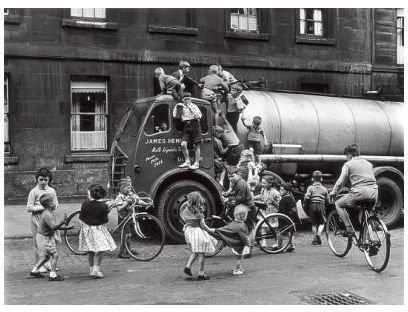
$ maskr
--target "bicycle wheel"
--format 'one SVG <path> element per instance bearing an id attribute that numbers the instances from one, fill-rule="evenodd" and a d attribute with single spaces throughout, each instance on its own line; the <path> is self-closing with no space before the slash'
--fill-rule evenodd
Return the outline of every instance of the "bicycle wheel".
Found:
<path id="1" fill-rule="evenodd" d="M 348 253 L 351 248 L 352 244 L 352 237 L 346 237 L 343 235 L 346 228 L 340 217 L 336 211 L 332 211 L 329 215 L 327 219 L 325 227 L 326 235 L 329 246 L 331 250 L 336 256 L 340 257 L 344 257 Z"/>
<path id="2" fill-rule="evenodd" d="M 390 235 L 384 223 L 375 216 L 373 216 L 368 219 L 368 223 L 364 224 L 363 231 L 363 249 L 367 263 L 371 269 L 377 272 L 383 271 L 386 267 L 388 263 L 390 255 L 390 248 L 391 246 Z"/>
<path id="3" fill-rule="evenodd" d="M 66 243 L 66 244 L 70 251 L 77 255 L 84 255 L 87 253 L 79 251 L 79 244 L 80 222 L 79 218 L 80 210 L 78 210 L 71 214 L 67 219 L 66 226 L 69 227 L 73 226 L 73 228 L 68 230 L 64 230 L 64 239 Z"/>
<path id="4" fill-rule="evenodd" d="M 293 234 L 295 230 L 295 226 L 292 220 L 288 216 L 278 213 L 273 213 L 268 215 L 256 226 L 255 239 L 261 250 L 267 253 L 271 254 L 275 254 L 284 251 L 292 241 Z"/>
<path id="5" fill-rule="evenodd" d="M 138 213 L 127 220 L 123 226 L 121 234 L 121 240 L 124 241 L 124 246 L 131 257 L 139 261 L 148 261 L 152 260 L 158 256 L 162 250 L 165 242 L 165 233 L 164 228 L 159 220 L 155 217 L 146 213 Z"/>
<path id="6" fill-rule="evenodd" d="M 205 220 L 206 225 L 210 228 L 214 228 L 216 229 L 222 227 L 226 225 L 226 222 L 220 218 L 212 217 L 210 217 L 206 219 Z M 220 240 L 217 240 L 217 244 L 215 247 L 215 251 L 212 253 L 207 253 L 206 252 L 205 257 L 212 257 L 218 254 L 225 246 L 225 245 L 224 241 Z"/>

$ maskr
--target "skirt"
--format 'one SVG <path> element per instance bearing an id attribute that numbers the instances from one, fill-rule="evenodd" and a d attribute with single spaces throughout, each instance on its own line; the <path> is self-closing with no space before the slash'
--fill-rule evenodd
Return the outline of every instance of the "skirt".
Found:
<path id="1" fill-rule="evenodd" d="M 196 253 L 211 253 L 215 251 L 215 247 L 217 243 L 216 239 L 209 235 L 209 233 L 205 231 L 200 227 L 185 226 L 184 231 L 185 239 L 190 248 L 191 252 Z"/>
<path id="2" fill-rule="evenodd" d="M 107 229 L 104 225 L 91 226 L 81 221 L 81 225 L 79 237 L 79 250 L 83 252 L 91 252 L 112 251 L 117 247 L 112 237 Z"/>

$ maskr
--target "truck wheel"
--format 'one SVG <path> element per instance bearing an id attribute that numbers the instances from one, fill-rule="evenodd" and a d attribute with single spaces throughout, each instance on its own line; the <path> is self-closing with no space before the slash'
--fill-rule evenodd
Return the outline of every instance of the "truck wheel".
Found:
<path id="1" fill-rule="evenodd" d="M 167 237 L 174 242 L 179 243 L 185 243 L 183 228 L 184 224 L 180 217 L 181 207 L 186 203 L 188 193 L 195 191 L 200 191 L 206 202 L 206 215 L 209 216 L 215 213 L 215 205 L 216 201 L 210 190 L 202 184 L 198 182 L 190 180 L 186 180 L 182 181 L 178 181 L 171 184 L 162 192 L 159 200 L 158 211 L 158 218 L 162 221 Z"/>
<path id="2" fill-rule="evenodd" d="M 377 179 L 378 189 L 378 199 L 376 209 L 377 214 L 389 229 L 398 222 L 402 210 L 403 202 L 403 197 L 402 192 L 400 188 L 396 182 L 387 177 L 381 177 Z"/>

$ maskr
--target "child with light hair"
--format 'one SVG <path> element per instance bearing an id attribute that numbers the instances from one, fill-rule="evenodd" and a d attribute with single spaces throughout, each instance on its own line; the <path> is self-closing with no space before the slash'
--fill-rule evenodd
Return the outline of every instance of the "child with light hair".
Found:
<path id="1" fill-rule="evenodd" d="M 234 220 L 225 226 L 215 230 L 214 236 L 218 239 L 223 241 L 226 245 L 230 247 L 237 258 L 237 262 L 233 271 L 233 275 L 242 275 L 244 272 L 243 268 L 242 263 L 244 256 L 250 253 L 249 243 L 249 233 L 248 228 L 245 222 L 247 218 L 249 209 L 246 205 L 240 204 L 235 207 L 234 212 Z"/>
<path id="2" fill-rule="evenodd" d="M 139 197 L 134 191 L 131 180 L 129 176 L 120 180 L 119 185 L 119 193 L 116 198 L 113 205 L 116 206 L 118 213 L 118 224 L 120 224 L 132 211 L 131 207 L 135 204 L 139 204 L 144 206 L 149 204 L 139 198 Z M 118 258 L 131 258 L 125 249 L 125 237 L 122 237 L 121 243 L 118 254 Z"/>

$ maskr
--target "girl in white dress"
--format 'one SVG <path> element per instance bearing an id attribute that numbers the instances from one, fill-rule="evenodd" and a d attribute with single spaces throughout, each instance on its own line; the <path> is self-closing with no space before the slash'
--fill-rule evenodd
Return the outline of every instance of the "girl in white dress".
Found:
<path id="1" fill-rule="evenodd" d="M 211 253 L 215 251 L 215 246 L 218 241 L 207 232 L 214 232 L 213 229 L 208 228 L 204 221 L 204 206 L 205 202 L 203 196 L 198 192 L 191 192 L 188 196 L 188 201 L 186 207 L 182 212 L 181 217 L 185 223 L 184 228 L 184 232 L 186 241 L 191 250 L 191 254 L 186 266 L 184 269 L 184 273 L 192 277 L 191 267 L 194 262 L 198 258 L 199 267 L 198 280 L 207 280 L 211 278 L 204 273 L 204 265 L 205 253 Z"/>

